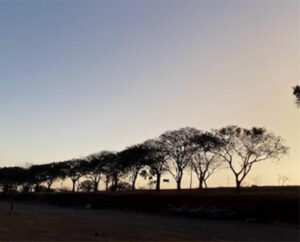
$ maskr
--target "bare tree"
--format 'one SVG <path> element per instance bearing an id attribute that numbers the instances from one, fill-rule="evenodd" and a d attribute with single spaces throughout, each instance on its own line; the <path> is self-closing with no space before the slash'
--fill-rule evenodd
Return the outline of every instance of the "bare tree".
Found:
<path id="1" fill-rule="evenodd" d="M 145 159 L 145 163 L 149 169 L 149 172 L 144 172 L 144 178 L 148 177 L 150 181 L 149 182 L 149 186 L 151 183 L 151 185 L 155 183 L 156 191 L 159 192 L 160 190 L 161 178 L 162 174 L 168 171 L 169 170 L 168 163 L 168 156 L 161 146 L 161 142 L 158 141 L 153 139 L 154 140 L 148 140 L 144 142 L 145 147 L 146 146 L 148 151 Z M 154 176 L 156 179 L 156 181 L 151 180 Z"/>
<path id="2" fill-rule="evenodd" d="M 294 87 L 293 88 L 293 95 L 294 95 L 296 99 L 295 102 L 298 108 L 299 106 L 300 108 L 300 86 L 298 85 Z"/>
<path id="3" fill-rule="evenodd" d="M 290 177 L 289 177 L 285 175 L 278 175 L 278 184 L 279 186 L 283 186 L 288 182 L 290 181 Z"/>
<path id="4" fill-rule="evenodd" d="M 193 140 L 197 147 L 197 151 L 193 154 L 192 159 L 191 165 L 196 174 L 199 181 L 199 189 L 201 189 L 205 186 L 207 189 L 207 179 L 220 167 L 221 163 L 220 157 L 214 153 L 221 147 L 222 143 L 217 137 L 210 133 L 206 132 L 195 136 Z"/>
<path id="5" fill-rule="evenodd" d="M 201 132 L 194 128 L 189 127 L 185 127 L 178 130 L 164 132 L 159 138 L 159 141 L 161 144 L 163 151 L 168 155 L 169 165 L 169 171 L 174 178 L 177 184 L 177 190 L 181 190 L 181 183 L 184 170 L 190 161 L 196 149 L 194 143 L 190 140 L 196 135 Z"/>
<path id="6" fill-rule="evenodd" d="M 246 129 L 235 126 L 228 126 L 216 131 L 216 135 L 222 140 L 223 144 L 220 149 L 215 153 L 221 157 L 229 166 L 233 173 L 235 177 L 236 185 L 236 191 L 240 193 L 240 188 L 241 184 L 247 175 L 250 171 L 253 165 L 259 162 L 264 161 L 270 159 L 279 159 L 288 152 L 288 147 L 283 144 L 284 143 L 282 138 L 271 133 L 266 131 L 266 129 L 253 127 L 252 129 Z"/>

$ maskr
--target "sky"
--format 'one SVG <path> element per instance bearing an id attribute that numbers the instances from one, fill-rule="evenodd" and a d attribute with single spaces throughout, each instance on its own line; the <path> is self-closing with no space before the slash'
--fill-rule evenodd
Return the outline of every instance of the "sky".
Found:
<path id="1" fill-rule="evenodd" d="M 278 161 L 268 161 L 256 165 L 245 182 L 269 185 L 277 184 L 278 174 L 290 177 L 290 184 L 300 184 L 300 110 L 293 104 L 292 87 L 300 83 L 300 1 L 281 1 L 64 1 L 0 1 L 0 8 L 0 134 L 0 166 L 48 163 L 79 157 L 103 150 L 121 150 L 127 146 L 158 136 L 165 131 L 190 126 L 203 130 L 208 130 L 234 124 L 247 128 L 261 126 L 284 138 L 290 148 L 289 155 Z M 211 186 L 233 185 L 234 177 L 228 170 L 221 170 L 207 182 Z M 190 177 L 185 173 L 183 187 L 189 186 Z M 171 183 L 163 186 L 170 187 L 176 184 Z"/>

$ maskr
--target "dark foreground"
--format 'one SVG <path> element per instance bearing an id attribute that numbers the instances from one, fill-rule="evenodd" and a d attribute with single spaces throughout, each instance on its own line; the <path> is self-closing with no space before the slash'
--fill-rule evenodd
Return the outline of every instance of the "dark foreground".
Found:
<path id="1" fill-rule="evenodd" d="M 25 194 L 19 193 L 14 196 L 15 201 L 32 201 L 51 204 L 61 207 L 84 207 L 88 206 L 94 209 L 113 210 L 122 210 L 138 212 L 162 214 L 181 215 L 192 217 L 214 219 L 221 219 L 245 221 L 250 219 L 258 222 L 273 223 L 287 223 L 296 225 L 299 224 L 300 204 L 300 186 L 295 187 L 261 187 L 243 188 L 240 194 L 235 193 L 234 188 L 212 188 L 200 191 L 198 189 L 184 190 L 179 192 L 172 190 L 164 190 L 159 193 L 152 191 L 143 190 L 118 192 L 78 193 L 67 192 L 63 193 L 51 192 L 53 193 L 33 193 Z M 0 194 L 0 198 L 5 199 L 10 199 L 6 194 Z M 207 213 L 207 209 L 214 212 Z M 215 212 L 216 209 L 220 211 Z"/>
<path id="2" fill-rule="evenodd" d="M 143 240 L 160 241 L 166 240 L 171 241 L 185 241 L 189 240 L 206 241 L 218 241 L 222 240 L 233 241 L 244 241 L 248 240 L 257 241 L 299 241 L 299 228 L 294 225 L 274 225 L 262 223 L 249 223 L 238 221 L 216 221 L 155 214 L 107 210 L 96 210 L 80 208 L 61 208 L 46 204 L 27 202 L 15 202 L 15 212 L 11 215 L 8 213 L 9 205 L 7 201 L 0 201 L 0 240 L 12 240 L 19 241 L 32 240 L 39 241 L 43 240 L 77 241 L 105 240 L 114 241 L 125 240 L 130 241 L 134 240 L 139 241 Z"/>

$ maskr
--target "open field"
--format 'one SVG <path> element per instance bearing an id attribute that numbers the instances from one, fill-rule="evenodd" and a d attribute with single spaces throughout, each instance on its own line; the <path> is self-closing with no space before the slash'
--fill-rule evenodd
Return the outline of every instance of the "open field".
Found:
<path id="1" fill-rule="evenodd" d="M 158 193 L 151 191 L 115 192 L 83 193 L 43 193 L 17 194 L 14 199 L 14 214 L 9 214 L 9 199 L 2 193 L 0 204 L 0 240 L 79 240 L 83 241 L 92 240 L 167 240 L 171 241 L 178 240 L 216 241 L 220 240 L 239 241 L 251 240 L 256 241 L 299 241 L 300 237 L 299 224 L 299 187 L 255 187 L 253 188 L 244 188 L 241 194 L 236 194 L 233 188 L 214 188 L 203 191 L 195 190 L 183 190 L 179 192 L 172 190 L 165 190 Z M 232 216 L 228 217 L 215 217 L 195 215 L 192 211 L 204 209 L 225 209 L 229 209 Z"/>
<path id="2" fill-rule="evenodd" d="M 241 194 L 236 194 L 233 188 L 212 188 L 204 191 L 194 190 L 183 190 L 179 192 L 172 190 L 164 190 L 159 193 L 152 191 L 143 191 L 139 190 L 131 192 L 110 192 L 88 193 L 62 193 L 18 194 L 14 199 L 21 201 L 35 201 L 44 202 L 63 207 L 83 207 L 87 206 L 97 209 L 112 209 L 164 214 L 177 213 L 183 209 L 200 209 L 198 208 L 211 209 L 213 208 L 222 209 L 226 208 L 233 213 L 225 219 L 246 221 L 250 219 L 262 222 L 299 224 L 300 191 L 300 187 L 254 187 L 252 188 L 244 188 Z M 179 213 L 185 215 L 194 215 L 192 214 Z"/>
<path id="3" fill-rule="evenodd" d="M 247 223 L 239 221 L 216 221 L 155 214 L 130 212 L 126 211 L 100 210 L 95 210 L 79 208 L 62 208 L 49 205 L 44 203 L 20 202 L 15 202 L 15 212 L 11 215 L 8 213 L 9 205 L 8 201 L 0 201 L 0 240 L 5 241 L 9 240 L 22 241 L 26 240 L 37 241 L 47 240 L 76 241 L 107 240 L 112 241 L 125 240 L 130 241 L 134 240 L 139 241 L 143 240 L 162 241 L 184 241 L 188 240 L 207 241 L 243 241 L 247 240 L 258 241 L 299 241 L 299 229 L 291 225 L 275 225 L 259 223 Z"/>

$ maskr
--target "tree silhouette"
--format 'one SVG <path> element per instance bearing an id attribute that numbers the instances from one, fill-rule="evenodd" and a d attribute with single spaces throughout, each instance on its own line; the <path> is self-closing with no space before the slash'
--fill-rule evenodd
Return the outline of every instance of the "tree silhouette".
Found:
<path id="1" fill-rule="evenodd" d="M 169 171 L 174 178 L 177 184 L 177 190 L 181 190 L 181 183 L 184 170 L 190 161 L 196 149 L 195 145 L 191 141 L 195 135 L 199 134 L 200 130 L 199 132 L 196 128 L 186 127 L 178 130 L 170 131 L 165 132 L 159 137 L 162 148 L 164 152 L 168 155 L 169 165 Z"/>
<path id="2" fill-rule="evenodd" d="M 10 213 L 12 213 L 14 208 L 14 195 L 17 191 L 18 190 L 18 186 L 25 182 L 26 176 L 26 170 L 20 167 L 5 167 L 0 169 L 0 185 L 2 188 L 3 192 L 9 196 L 10 200 Z"/>
<path id="3" fill-rule="evenodd" d="M 65 167 L 61 169 L 65 170 L 67 176 L 71 179 L 72 183 L 72 192 L 75 192 L 75 187 L 80 178 L 86 175 L 87 171 L 87 161 L 84 159 L 72 159 L 74 160 L 67 161 L 64 163 Z"/>
<path id="4" fill-rule="evenodd" d="M 276 136 L 272 133 L 266 131 L 266 129 L 253 127 L 252 129 L 246 129 L 235 126 L 228 126 L 216 131 L 216 135 L 219 137 L 223 144 L 220 149 L 214 152 L 222 158 L 229 166 L 235 177 L 236 183 L 236 191 L 240 193 L 240 188 L 241 184 L 247 175 L 250 171 L 253 165 L 259 162 L 270 159 L 280 159 L 281 156 L 287 154 L 288 148 L 283 144 L 283 140 L 280 136 Z"/>
<path id="5" fill-rule="evenodd" d="M 138 145 L 134 145 L 127 148 L 119 153 L 119 156 L 121 164 L 125 172 L 129 173 L 129 178 L 131 181 L 132 186 L 132 190 L 136 190 L 135 189 L 136 180 L 140 171 L 145 165 L 145 161 L 147 154 L 148 151 L 145 145 L 140 144 Z"/>
<path id="6" fill-rule="evenodd" d="M 59 179 L 64 179 L 66 174 L 65 173 L 61 168 L 61 164 L 60 163 L 56 163 L 52 162 L 54 163 L 48 163 L 50 164 L 43 165 L 43 167 L 45 170 L 44 181 L 45 181 L 47 185 L 47 189 L 49 193 L 51 191 L 51 187 L 56 180 Z"/>
<path id="7" fill-rule="evenodd" d="M 235 126 L 227 126 L 212 133 L 200 131 L 194 128 L 188 127 L 166 132 L 155 139 L 148 140 L 141 144 L 131 146 L 120 152 L 103 151 L 83 158 L 60 162 L 36 165 L 32 165 L 27 169 L 16 167 L 8 167 L 0 168 L 0 186 L 4 192 L 15 191 L 22 185 L 23 192 L 31 192 L 34 186 L 37 193 L 43 183 L 47 184 L 47 190 L 50 191 L 53 183 L 59 179 L 64 180 L 67 176 L 72 182 L 72 189 L 74 193 L 76 185 L 82 177 L 86 177 L 88 182 L 84 183 L 82 189 L 89 190 L 89 186 L 93 183 L 93 191 L 97 192 L 101 178 L 105 177 L 106 190 L 110 189 L 114 191 L 122 189 L 128 190 L 128 177 L 131 183 L 131 190 L 135 189 L 136 181 L 139 175 L 149 180 L 152 185 L 156 184 L 156 190 L 160 191 L 161 177 L 165 172 L 169 172 L 174 178 L 177 184 L 177 190 L 181 190 L 181 183 L 184 170 L 189 166 L 197 175 L 199 182 L 199 188 L 207 187 L 207 180 L 221 164 L 227 164 L 235 176 L 236 184 L 236 189 L 239 193 L 241 184 L 255 163 L 270 159 L 280 159 L 288 150 L 281 137 L 277 136 L 263 128 L 246 129 Z M 294 94 L 300 90 L 299 86 L 294 88 Z"/>
<path id="8" fill-rule="evenodd" d="M 103 156 L 104 166 L 103 172 L 106 177 L 106 182 L 107 180 L 106 187 L 108 191 L 109 187 L 108 181 L 111 181 L 111 187 L 110 187 L 112 191 L 116 191 L 117 190 L 120 177 L 123 175 L 123 168 L 120 162 L 119 156 L 118 154 L 114 152 L 107 151 L 102 153 Z"/>
<path id="9" fill-rule="evenodd" d="M 47 164 L 42 164 L 40 165 L 32 165 L 28 170 L 28 178 L 31 182 L 35 186 L 34 189 L 35 192 L 39 192 L 40 187 L 41 183 L 46 182 L 48 178 L 49 168 Z"/>
<path id="10" fill-rule="evenodd" d="M 103 152 L 96 153 L 88 156 L 87 159 L 88 163 L 87 164 L 87 175 L 86 175 L 93 183 L 93 191 L 96 192 L 98 191 L 99 182 L 104 174 L 105 170 L 105 166 L 106 162 L 105 158 L 107 153 L 106 151 L 101 151 Z"/>
<path id="11" fill-rule="evenodd" d="M 11 193 L 17 191 L 18 186 L 22 184 L 27 178 L 26 174 L 26 170 L 20 167 L 3 167 L 5 168 L 0 168 L 0 185 L 4 193 Z"/>
<path id="12" fill-rule="evenodd" d="M 300 86 L 298 85 L 294 87 L 293 88 L 293 95 L 294 95 L 296 99 L 295 102 L 298 108 L 299 106 L 300 108 Z"/>
<path id="13" fill-rule="evenodd" d="M 220 139 L 215 136 L 211 133 L 206 132 L 195 136 L 192 142 L 194 142 L 197 147 L 197 150 L 192 157 L 192 162 L 190 164 L 197 175 L 199 182 L 199 189 L 201 189 L 205 186 L 207 189 L 207 179 L 215 172 L 217 168 L 219 168 L 221 164 L 221 160 L 219 156 L 214 153 L 219 150 L 222 143 Z"/>
<path id="14" fill-rule="evenodd" d="M 161 146 L 161 144 L 159 141 L 152 139 L 154 140 L 148 140 L 144 142 L 144 144 L 147 148 L 148 150 L 147 155 L 145 161 L 145 163 L 149 169 L 149 173 L 145 170 L 143 174 L 144 178 L 152 178 L 153 176 L 157 177 L 155 182 L 156 186 L 156 191 L 160 191 L 161 178 L 162 174 L 168 171 L 169 170 L 168 161 L 168 156 Z"/>
<path id="15" fill-rule="evenodd" d="M 88 192 L 94 191 L 95 187 L 93 186 L 95 185 L 93 181 L 89 180 L 85 180 L 81 182 L 80 182 L 78 186 L 79 190 L 79 191 Z"/>

